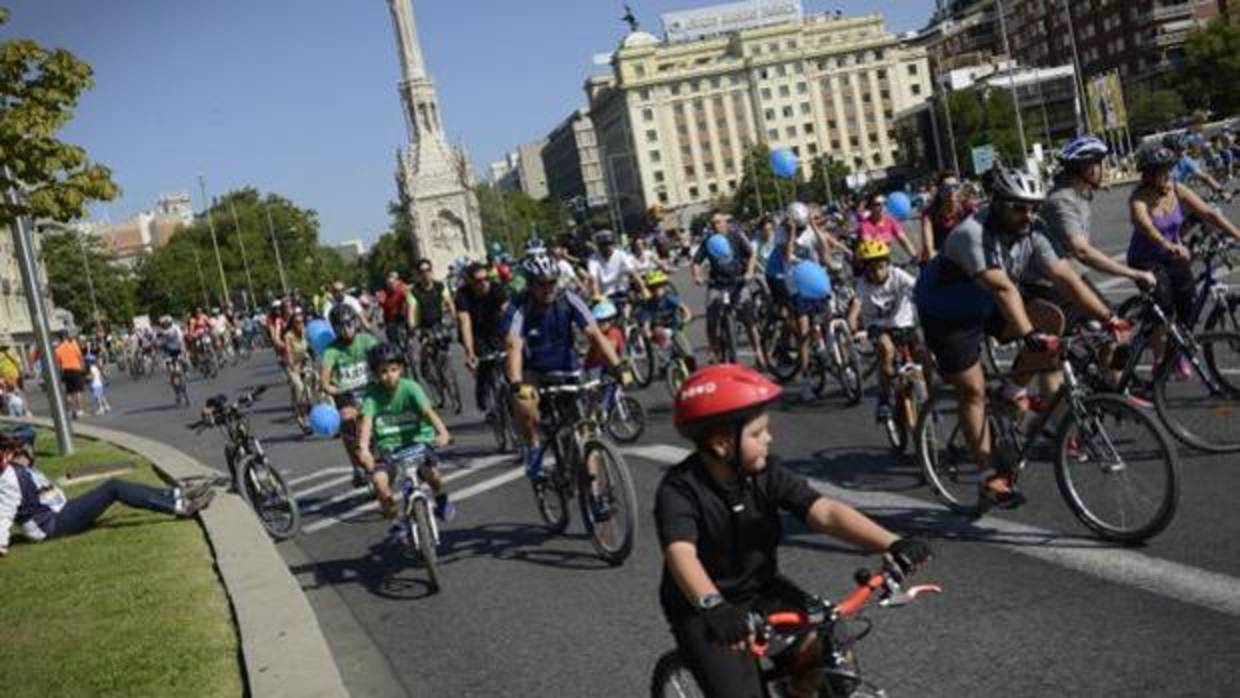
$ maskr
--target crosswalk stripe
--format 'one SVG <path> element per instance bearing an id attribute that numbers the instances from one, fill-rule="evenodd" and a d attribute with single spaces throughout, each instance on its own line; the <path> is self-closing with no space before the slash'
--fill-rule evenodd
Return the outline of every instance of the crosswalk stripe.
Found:
<path id="1" fill-rule="evenodd" d="M 291 488 L 303 483 L 329 475 L 336 474 L 347 473 L 351 472 L 351 467 L 346 466 L 342 467 L 329 467 L 295 478 L 287 480 L 287 485 Z"/>

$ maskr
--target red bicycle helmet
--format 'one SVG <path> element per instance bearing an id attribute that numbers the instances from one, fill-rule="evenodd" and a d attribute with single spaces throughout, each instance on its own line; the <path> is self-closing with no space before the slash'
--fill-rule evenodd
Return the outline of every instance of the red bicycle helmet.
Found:
<path id="1" fill-rule="evenodd" d="M 699 369 L 683 383 L 677 394 L 674 406 L 674 424 L 683 436 L 693 439 L 703 428 L 723 421 L 746 420 L 779 397 L 782 391 L 780 387 L 752 369 L 736 364 L 716 364 Z"/>

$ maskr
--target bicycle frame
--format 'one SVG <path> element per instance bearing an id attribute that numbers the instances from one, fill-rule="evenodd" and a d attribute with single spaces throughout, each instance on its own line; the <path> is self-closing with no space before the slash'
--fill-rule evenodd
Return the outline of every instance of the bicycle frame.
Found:
<path id="1" fill-rule="evenodd" d="M 425 501 L 428 509 L 433 509 L 434 499 L 432 491 L 421 475 L 421 468 L 431 465 L 438 460 L 434 450 L 422 443 L 414 446 L 381 455 L 381 459 L 397 484 L 402 497 L 401 518 L 409 533 L 411 545 L 416 549 L 420 544 L 422 534 L 409 518 L 413 503 L 420 500 Z M 435 516 L 428 517 L 432 542 L 437 547 L 440 542 L 439 528 Z"/>

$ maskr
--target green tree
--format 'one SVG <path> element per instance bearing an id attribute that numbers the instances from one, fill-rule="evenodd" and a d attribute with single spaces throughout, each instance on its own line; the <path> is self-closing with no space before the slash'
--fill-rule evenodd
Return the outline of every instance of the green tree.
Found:
<path id="1" fill-rule="evenodd" d="M 1233 77 L 1240 74 L 1240 28 L 1220 19 L 1213 21 L 1204 28 L 1191 32 L 1184 45 L 1184 68 L 1181 92 L 1190 107 L 1205 107 L 1220 115 L 1230 115 L 1240 112 L 1240 86 Z"/>
<path id="2" fill-rule="evenodd" d="M 849 166 L 824 153 L 815 158 L 811 166 L 811 178 L 800 194 L 799 198 L 804 201 L 828 202 L 837 199 L 847 188 L 846 178 L 851 172 Z"/>
<path id="3" fill-rule="evenodd" d="M 1130 97 L 1128 110 L 1131 130 L 1136 134 L 1140 135 L 1165 129 L 1172 121 L 1187 114 L 1187 108 L 1179 92 L 1172 89 L 1156 89 L 1150 90 L 1138 89 Z"/>
<path id="4" fill-rule="evenodd" d="M 561 204 L 550 197 L 538 200 L 521 191 L 505 192 L 486 182 L 476 187 L 475 192 L 478 198 L 484 237 L 488 244 L 498 242 L 515 255 L 521 250 L 525 240 L 535 235 L 548 239 L 568 227 L 567 218 Z"/>
<path id="5" fill-rule="evenodd" d="M 757 144 L 747 149 L 742 163 L 743 171 L 741 179 L 731 200 L 730 205 L 733 215 L 742 220 L 750 220 L 765 214 L 781 210 L 789 203 L 796 199 L 798 188 L 804 182 L 799 171 L 793 178 L 776 178 L 771 165 L 771 150 L 766 144 Z"/>
<path id="6" fill-rule="evenodd" d="M 17 205 L 0 200 L 0 225 L 12 223 L 19 216 L 66 221 L 82 216 L 88 201 L 113 199 L 119 193 L 108 168 L 90 161 L 81 147 L 60 141 L 56 135 L 71 120 L 81 94 L 93 86 L 93 72 L 91 67 L 63 49 L 47 49 L 25 38 L 0 42 L 0 160 L 10 173 L 0 170 L 0 191 L 15 189 L 25 194 Z M 7 22 L 8 10 L 0 6 L 0 26 Z"/>
<path id="7" fill-rule="evenodd" d="M 282 196 L 271 193 L 262 198 L 255 188 L 247 188 L 227 193 L 212 203 L 210 209 L 228 288 L 229 301 L 239 309 L 242 304 L 241 291 L 246 288 L 245 261 L 249 266 L 256 302 L 262 303 L 282 292 L 271 234 L 277 238 L 289 288 L 310 294 L 323 285 L 337 279 L 352 282 L 358 279 L 358 267 L 348 263 L 332 249 L 320 243 L 317 214 L 313 210 L 301 208 Z M 222 304 L 219 275 L 207 217 L 200 214 L 192 224 L 176 233 L 168 244 L 140 260 L 136 268 L 139 307 L 157 314 L 181 314 L 196 306 Z M 242 240 L 245 248 L 244 261 L 241 252 Z M 270 231 L 267 224 L 268 212 L 271 220 Z"/>
<path id="8" fill-rule="evenodd" d="M 957 156 L 962 168 L 971 169 L 973 148 L 985 145 L 993 145 L 1001 159 L 1010 163 L 1022 162 L 1019 132 L 1015 122 L 1013 104 L 1010 94 L 1006 89 L 988 88 L 950 92 L 940 105 L 939 123 L 944 129 L 949 121 L 946 110 L 950 109 L 950 121 L 957 149 Z M 1033 121 L 1026 119 L 1026 141 L 1032 142 L 1038 139 Z M 951 141 L 945 138 L 944 148 L 949 150 Z"/>
<path id="9" fill-rule="evenodd" d="M 47 272 L 48 288 L 57 306 L 72 312 L 78 325 L 88 329 L 94 320 L 127 324 L 134 315 L 136 286 L 133 276 L 128 270 L 113 262 L 101 239 L 93 235 L 86 235 L 74 230 L 43 233 L 40 237 L 40 253 Z M 99 312 L 98 317 L 93 313 L 96 304 Z M 92 285 L 94 300 L 92 304 Z"/>
<path id="10" fill-rule="evenodd" d="M 365 282 L 372 289 L 381 288 L 386 281 L 387 273 L 397 270 L 406 281 L 411 278 L 415 260 L 411 231 L 412 226 L 405 209 L 397 203 L 389 203 L 389 213 L 392 218 L 391 228 L 381 235 L 363 260 L 363 266 Z"/>

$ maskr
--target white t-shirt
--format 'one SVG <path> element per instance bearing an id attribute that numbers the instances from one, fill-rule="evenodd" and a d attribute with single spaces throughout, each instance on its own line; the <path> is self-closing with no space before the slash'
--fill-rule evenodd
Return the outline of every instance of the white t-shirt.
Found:
<path id="1" fill-rule="evenodd" d="M 794 244 L 796 251 L 796 256 L 816 262 L 821 263 L 819 251 L 820 245 L 820 241 L 816 232 L 812 228 L 806 227 L 796 238 Z"/>
<path id="2" fill-rule="evenodd" d="M 228 323 L 226 317 L 222 314 L 220 314 L 211 318 L 209 322 L 211 330 L 214 335 L 223 335 L 227 333 L 228 327 Z"/>
<path id="3" fill-rule="evenodd" d="M 646 248 L 639 257 L 634 254 L 634 261 L 638 272 L 644 274 L 657 267 L 659 260 L 657 252 L 654 249 Z"/>
<path id="4" fill-rule="evenodd" d="M 588 263 L 588 272 L 598 283 L 602 294 L 608 296 L 622 293 L 627 291 L 629 284 L 629 274 L 637 270 L 636 261 L 631 254 L 623 250 L 615 249 L 608 260 L 601 260 L 597 255 L 591 258 Z"/>
<path id="5" fill-rule="evenodd" d="M 578 284 L 578 279 L 573 265 L 564 259 L 556 259 L 556 266 L 558 275 L 557 280 L 559 288 L 564 289 L 576 287 Z"/>
<path id="6" fill-rule="evenodd" d="M 889 328 L 911 328 L 916 324 L 915 309 L 913 299 L 915 279 L 902 268 L 891 266 L 885 283 L 878 285 L 872 283 L 864 276 L 858 278 L 857 285 L 858 298 L 861 305 L 861 325 L 863 329 L 873 325 Z"/>

